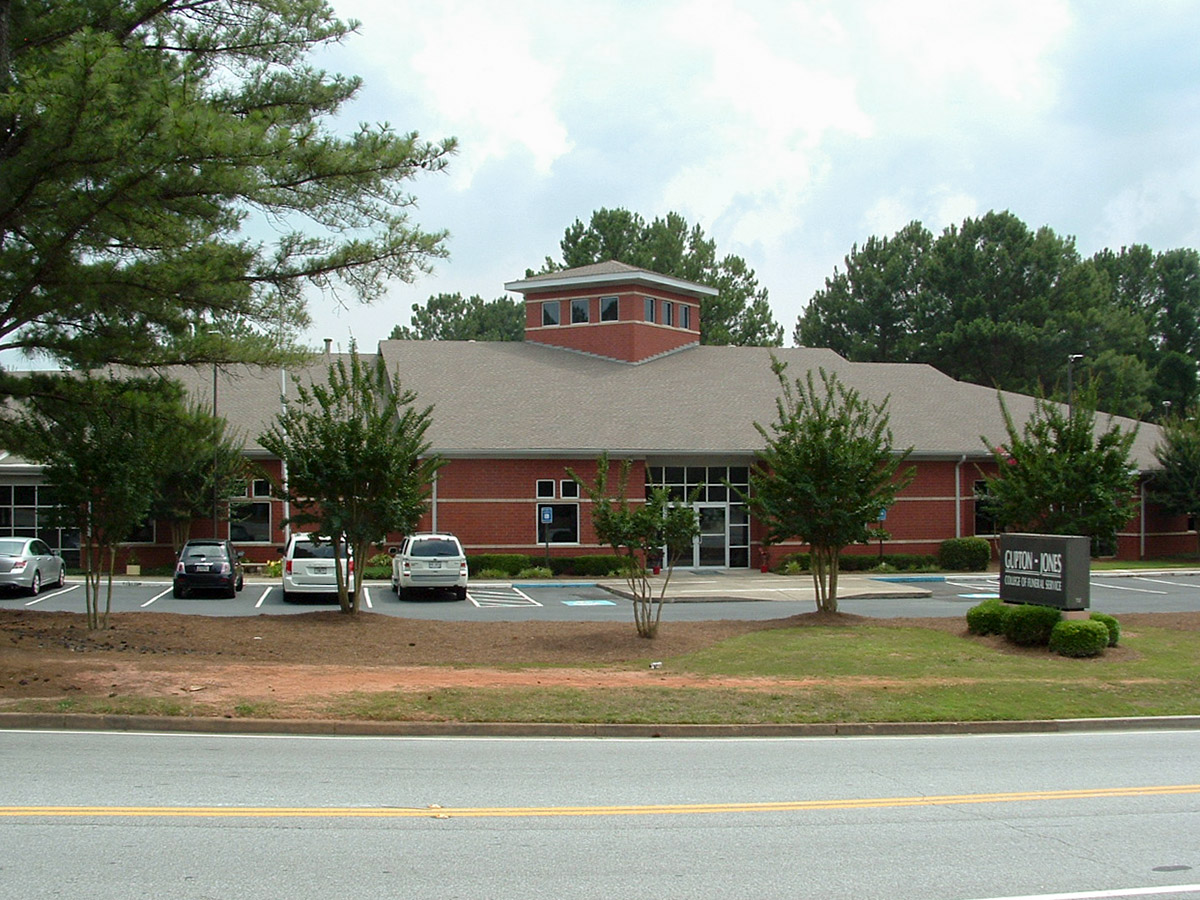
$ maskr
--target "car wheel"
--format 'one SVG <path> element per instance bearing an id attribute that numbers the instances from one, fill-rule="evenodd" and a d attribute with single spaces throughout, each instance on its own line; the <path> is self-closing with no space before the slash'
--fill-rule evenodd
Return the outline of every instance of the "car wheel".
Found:
<path id="1" fill-rule="evenodd" d="M 237 592 L 241 592 L 244 587 L 244 577 L 239 575 L 237 582 L 235 590 Z"/>
<path id="2" fill-rule="evenodd" d="M 35 569 L 31 580 L 30 593 L 32 596 L 36 596 L 40 593 L 41 587 L 41 578 L 40 571 Z"/>
<path id="3" fill-rule="evenodd" d="M 56 584 L 56 588 L 61 589 L 65 587 L 65 566 L 60 566 L 58 577 Z"/>
<path id="4" fill-rule="evenodd" d="M 283 598 L 284 602 L 293 602 L 295 599 L 295 594 L 292 592 L 290 592 L 285 589 L 283 592 Z"/>
<path id="5" fill-rule="evenodd" d="M 397 593 L 399 600 L 406 601 L 410 599 L 411 590 L 399 585 L 397 587 Z"/>
<path id="6" fill-rule="evenodd" d="M 467 589 L 465 586 L 455 588 L 455 596 L 458 601 L 465 601 L 467 598 Z"/>
<path id="7" fill-rule="evenodd" d="M 238 588 L 235 582 L 229 586 L 224 595 L 225 599 L 231 599 L 236 598 Z"/>
<path id="8" fill-rule="evenodd" d="M 172 590 L 172 594 L 175 599 L 183 599 L 186 595 L 184 590 L 179 584 L 174 584 Z"/>

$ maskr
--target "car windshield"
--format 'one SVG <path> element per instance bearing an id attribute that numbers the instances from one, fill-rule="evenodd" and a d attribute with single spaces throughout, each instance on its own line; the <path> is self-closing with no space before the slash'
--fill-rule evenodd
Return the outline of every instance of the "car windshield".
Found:
<path id="1" fill-rule="evenodd" d="M 294 559 L 314 558 L 329 559 L 334 558 L 334 547 L 332 543 L 315 544 L 310 541 L 297 541 L 294 545 L 292 555 Z M 345 543 L 340 546 L 340 558 L 346 558 L 347 554 Z"/>
<path id="2" fill-rule="evenodd" d="M 184 557 L 188 559 L 197 558 L 226 558 L 227 556 L 224 546 L 219 544 L 205 544 L 201 545 L 189 545 L 184 552 Z"/>
<path id="3" fill-rule="evenodd" d="M 413 542 L 410 551 L 410 556 L 419 557 L 458 556 L 460 552 L 456 542 L 444 539 L 428 539 Z"/>
<path id="4" fill-rule="evenodd" d="M 14 556 L 23 554 L 25 542 L 21 540 L 0 540 L 0 555 L 5 555 Z"/>

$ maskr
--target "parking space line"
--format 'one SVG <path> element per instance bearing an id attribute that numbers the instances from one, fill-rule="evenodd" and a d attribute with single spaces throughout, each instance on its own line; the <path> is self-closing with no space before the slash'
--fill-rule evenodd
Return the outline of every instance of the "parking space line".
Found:
<path id="1" fill-rule="evenodd" d="M 1138 576 L 1131 580 L 1134 580 L 1171 586 L 1186 587 L 1199 587 L 1200 583 L 1194 581 L 1189 583 L 1185 583 L 1165 580 L 1148 578 L 1148 577 Z"/>
<path id="2" fill-rule="evenodd" d="M 476 608 L 519 607 L 531 606 L 542 607 L 541 603 L 535 600 L 514 585 L 510 584 L 497 583 L 493 584 L 478 585 L 468 590 L 467 598 Z"/>
<path id="3" fill-rule="evenodd" d="M 147 607 L 159 599 L 172 591 L 172 587 L 168 587 L 142 604 L 141 603 L 141 608 Z"/>
<path id="4" fill-rule="evenodd" d="M 1149 589 L 1127 587 L 1104 582 L 1093 581 L 1089 583 L 1094 587 L 1101 587 L 1116 590 L 1161 595 L 1167 594 L 1169 592 Z"/>
<path id="5" fill-rule="evenodd" d="M 261 607 L 266 598 L 274 587 L 269 585 L 265 589 L 257 601 L 255 605 L 256 609 Z"/>
<path id="6" fill-rule="evenodd" d="M 50 599 L 70 592 L 78 589 L 81 585 L 77 583 L 65 587 L 52 593 L 44 593 L 25 603 L 26 607 L 34 605 L 41 602 L 46 599 Z"/>
<path id="7" fill-rule="evenodd" d="M 373 608 L 369 589 L 364 585 L 362 589 L 363 600 L 364 600 L 367 609 L 371 609 Z"/>

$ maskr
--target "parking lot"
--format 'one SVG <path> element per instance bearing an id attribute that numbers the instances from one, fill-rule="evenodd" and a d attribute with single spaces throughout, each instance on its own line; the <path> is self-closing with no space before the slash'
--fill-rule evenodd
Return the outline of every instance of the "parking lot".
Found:
<path id="1" fill-rule="evenodd" d="M 488 621 L 508 621 L 534 619 L 569 621 L 630 621 L 629 600 L 595 583 L 542 582 L 531 583 L 473 582 L 464 601 L 456 601 L 449 592 L 401 602 L 385 580 L 367 584 L 362 603 L 363 611 L 421 619 Z M 667 620 L 776 619 L 814 610 L 810 579 L 725 572 L 679 572 L 671 582 L 674 600 L 663 614 Z M 865 576 L 843 576 L 839 608 L 846 613 L 876 617 L 962 616 L 971 606 L 998 593 L 998 576 L 994 575 L 927 576 L 901 581 L 885 581 Z M 247 616 L 304 613 L 337 608 L 335 595 L 321 596 L 314 601 L 284 603 L 279 580 L 247 579 L 244 590 L 234 599 L 198 596 L 185 599 L 173 599 L 169 580 L 114 580 L 112 608 L 114 612 L 159 612 L 224 616 Z M 1188 572 L 1120 574 L 1099 573 L 1091 578 L 1091 609 L 1108 613 L 1200 611 L 1200 574 Z M 64 590 L 45 590 L 36 597 L 0 594 L 0 609 L 84 612 L 83 582 L 70 578 Z"/>

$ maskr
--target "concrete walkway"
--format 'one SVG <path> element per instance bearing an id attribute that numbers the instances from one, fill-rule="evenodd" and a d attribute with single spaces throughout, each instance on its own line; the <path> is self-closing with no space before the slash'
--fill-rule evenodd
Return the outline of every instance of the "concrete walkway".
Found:
<path id="1" fill-rule="evenodd" d="M 676 569 L 668 581 L 664 602 L 802 601 L 815 604 L 815 589 L 811 575 L 786 576 L 747 570 L 710 570 Z M 879 580 L 868 573 L 840 573 L 837 593 L 839 599 L 871 599 L 928 597 L 932 592 L 919 582 L 891 582 Z M 614 594 L 630 599 L 632 593 L 624 580 L 604 579 L 597 585 Z M 661 575 L 651 578 L 657 594 L 665 577 Z"/>

